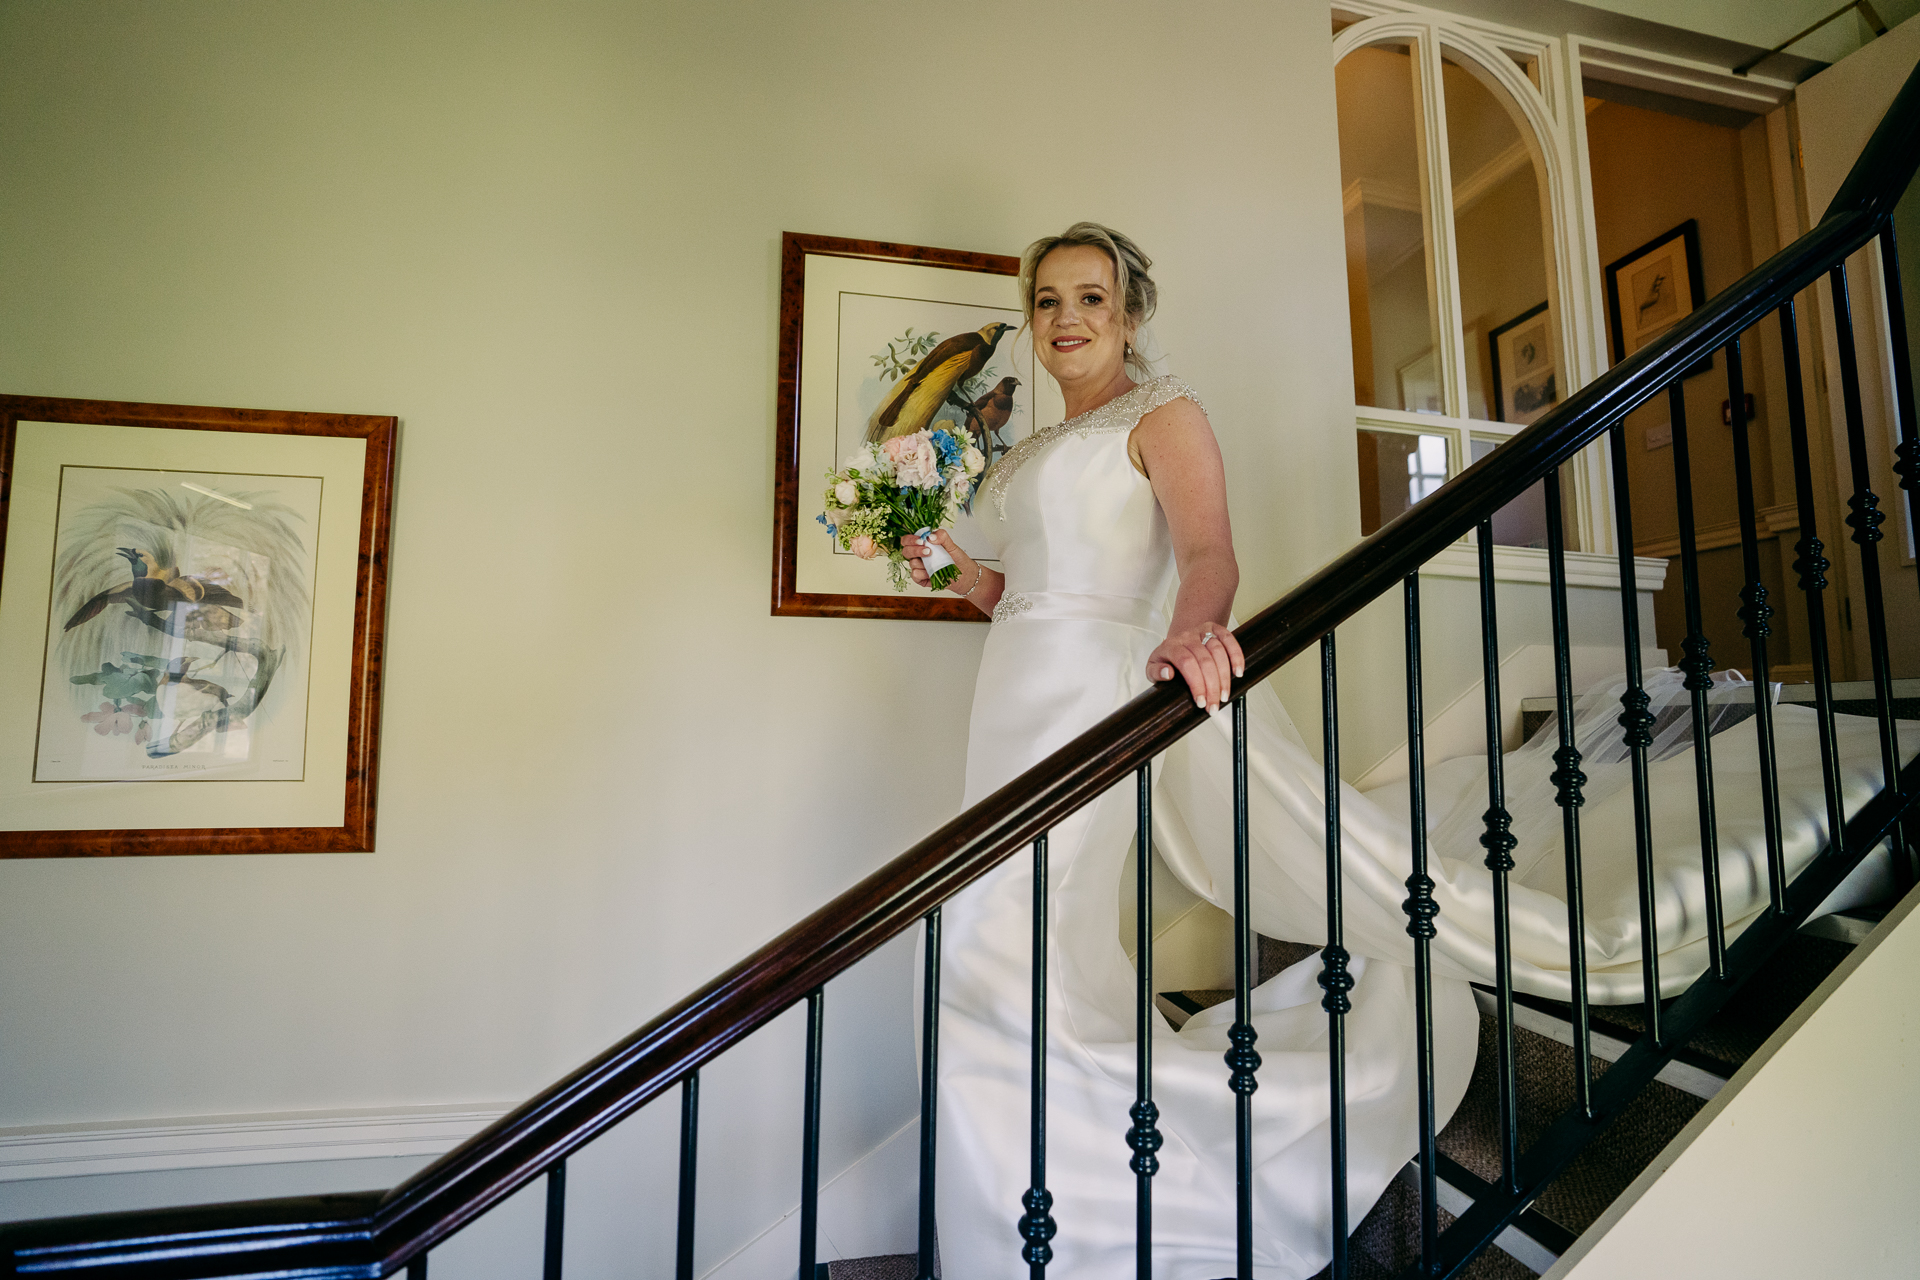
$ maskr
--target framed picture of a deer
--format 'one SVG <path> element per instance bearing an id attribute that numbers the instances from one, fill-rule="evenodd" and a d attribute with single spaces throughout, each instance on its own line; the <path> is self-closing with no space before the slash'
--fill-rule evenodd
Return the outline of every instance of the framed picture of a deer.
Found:
<path id="1" fill-rule="evenodd" d="M 939 429 L 978 450 L 988 467 L 1036 425 L 1058 417 L 1058 392 L 1033 360 L 1030 343 L 1022 341 L 1022 311 L 1017 288 L 1018 258 L 1005 255 L 788 233 L 783 237 L 779 331 L 772 612 L 777 615 L 982 620 L 980 612 L 965 602 L 910 585 L 897 591 L 870 542 L 835 540 L 822 506 L 827 475 L 861 447 Z M 994 565 L 992 537 L 969 507 L 954 524 L 953 535 L 975 558 Z"/>
<path id="2" fill-rule="evenodd" d="M 0 857 L 367 851 L 373 846 L 382 634 L 395 427 L 394 418 L 0 396 L 0 671 Z"/>

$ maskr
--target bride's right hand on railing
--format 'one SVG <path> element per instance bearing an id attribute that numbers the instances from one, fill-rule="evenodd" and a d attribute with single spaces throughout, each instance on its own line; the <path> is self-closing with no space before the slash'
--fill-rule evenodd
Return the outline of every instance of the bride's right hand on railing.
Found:
<path id="1" fill-rule="evenodd" d="M 1157 683 L 1170 681 L 1177 675 L 1184 677 L 1198 707 L 1208 712 L 1223 706 L 1230 692 L 1233 677 L 1244 672 L 1244 655 L 1226 622 L 1204 622 L 1185 626 L 1177 621 L 1165 640 L 1150 655 L 1147 664 L 1147 678 Z"/>

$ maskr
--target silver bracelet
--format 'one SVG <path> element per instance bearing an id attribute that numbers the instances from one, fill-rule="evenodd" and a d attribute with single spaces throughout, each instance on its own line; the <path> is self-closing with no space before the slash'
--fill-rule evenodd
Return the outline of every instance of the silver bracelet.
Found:
<path id="1" fill-rule="evenodd" d="M 967 592 L 961 594 L 958 598 L 967 599 L 973 594 L 984 579 L 984 566 L 976 562 L 976 577 L 974 582 Z"/>

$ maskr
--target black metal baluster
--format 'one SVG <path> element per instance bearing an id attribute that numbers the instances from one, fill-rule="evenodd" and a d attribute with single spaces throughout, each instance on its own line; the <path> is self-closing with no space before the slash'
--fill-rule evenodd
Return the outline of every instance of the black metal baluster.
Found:
<path id="1" fill-rule="evenodd" d="M 824 990 L 816 987 L 807 997 L 807 1012 L 802 1170 L 799 1235 L 799 1280 L 813 1280 L 817 1257 L 818 1205 Z"/>
<path id="2" fill-rule="evenodd" d="M 427 1280 L 428 1274 L 428 1255 L 424 1252 L 409 1261 L 407 1268 L 407 1280 Z"/>
<path id="3" fill-rule="evenodd" d="M 1899 267 L 1897 238 L 1890 218 L 1880 234 L 1881 256 L 1895 394 L 1895 411 L 1899 438 L 1894 469 L 1900 485 L 1907 495 L 1910 527 L 1920 537 L 1920 475 L 1916 475 L 1916 463 L 1920 461 L 1920 439 L 1916 439 L 1915 396 L 1902 278 Z M 1896 882 L 1903 891 L 1920 879 L 1920 868 L 1915 867 L 1913 857 L 1920 849 L 1920 822 L 1910 818 L 1903 826 L 1905 841 L 1895 860 Z"/>
<path id="4" fill-rule="evenodd" d="M 1831 280 L 1853 493 L 1848 502 L 1851 512 L 1845 521 L 1853 530 L 1852 539 L 1859 547 L 1871 666 L 1877 704 L 1884 787 L 1895 792 L 1899 789 L 1898 748 L 1892 701 L 1892 687 L 1878 544 L 1885 537 L 1880 527 L 1886 518 L 1874 493 L 1864 431 L 1864 419 L 1857 357 L 1845 264 L 1832 268 Z"/>
<path id="5" fill-rule="evenodd" d="M 1252 936 L 1249 865 L 1246 706 L 1244 696 L 1233 701 L 1232 756 L 1234 799 L 1234 914 L 1235 960 L 1235 1020 L 1228 1033 L 1232 1046 L 1225 1056 L 1236 1107 L 1236 1234 L 1237 1280 L 1253 1280 L 1252 1196 L 1252 1096 L 1258 1087 L 1256 1073 L 1262 1059 L 1254 1048 L 1257 1034 L 1251 1022 Z"/>
<path id="6" fill-rule="evenodd" d="M 1750 647 L 1763 824 L 1771 882 L 1784 884 L 1784 844 L 1781 826 L 1768 649 L 1769 621 L 1773 611 L 1760 578 L 1760 564 L 1747 415 L 1744 410 L 1745 399 L 1741 345 L 1737 337 L 1725 347 L 1735 467 L 1735 483 L 1741 533 L 1744 585 L 1740 594 L 1743 604 L 1738 613 Z M 1774 900 L 1775 912 L 1783 909 L 1783 900 Z"/>
<path id="7" fill-rule="evenodd" d="M 1796 320 L 1796 304 L 1790 299 L 1779 308 L 1779 312 L 1799 529 L 1794 566 L 1807 606 L 1808 635 L 1826 809 L 1829 846 L 1836 855 L 1842 852 L 1844 841 L 1844 814 L 1833 710 L 1832 683 L 1824 595 L 1829 584 L 1824 574 L 1832 565 L 1824 555 L 1824 545 L 1818 534 L 1803 379 Z M 1785 898 L 1784 868 L 1772 867 L 1774 902 Z"/>
<path id="8" fill-rule="evenodd" d="M 1132 1125 L 1126 1138 L 1133 1155 L 1129 1164 L 1136 1176 L 1136 1280 L 1150 1280 L 1152 1273 L 1152 1179 L 1160 1167 L 1156 1153 L 1164 1141 L 1157 1127 L 1158 1111 L 1152 1099 L 1153 978 L 1151 792 L 1151 761 L 1137 769 L 1136 885 L 1136 1101 L 1131 1110 Z"/>
<path id="9" fill-rule="evenodd" d="M 562 1160 L 551 1167 L 547 1176 L 543 1280 L 561 1280 L 562 1271 L 565 1204 L 566 1162 Z"/>
<path id="10" fill-rule="evenodd" d="M 1057 1224 L 1050 1214 L 1052 1197 L 1045 1184 L 1045 1128 L 1047 968 L 1048 891 L 1047 838 L 1043 834 L 1033 842 L 1033 937 L 1031 1015 L 1030 1156 L 1030 1186 L 1022 1200 L 1025 1212 L 1019 1221 L 1019 1231 L 1024 1241 L 1022 1256 L 1029 1266 L 1029 1280 L 1043 1280 L 1053 1252 L 1048 1242 L 1056 1234 Z"/>
<path id="11" fill-rule="evenodd" d="M 1344 1017 L 1351 1009 L 1349 993 L 1356 983 L 1348 970 L 1350 955 L 1344 948 L 1340 856 L 1340 791 L 1335 637 L 1331 631 L 1321 639 L 1323 713 L 1324 798 L 1326 811 L 1327 941 L 1322 953 L 1323 967 L 1318 980 L 1324 991 L 1322 1005 L 1329 1016 L 1330 1152 L 1331 1174 L 1331 1245 L 1330 1280 L 1348 1280 L 1348 1211 Z M 1249 1275 L 1243 1268 L 1241 1280 Z"/>
<path id="12" fill-rule="evenodd" d="M 1690 692 L 1692 729 L 1711 972 L 1726 979 L 1724 908 L 1721 888 L 1717 836 L 1717 818 L 1712 769 L 1708 695 L 1713 686 L 1709 639 L 1703 633 L 1689 446 L 1687 432 L 1683 381 L 1675 380 L 1668 389 L 1681 553 L 1686 636 L 1682 643 L 1684 655 L 1679 665 L 1685 676 L 1684 686 Z"/>
<path id="13" fill-rule="evenodd" d="M 1880 235 L 1881 255 L 1895 391 L 1895 408 L 1900 442 L 1896 449 L 1897 462 L 1894 467 L 1901 487 L 1908 495 L 1910 516 L 1916 533 L 1920 535 L 1920 423 L 1916 422 L 1915 392 L 1903 288 L 1896 235 L 1892 221 L 1887 221 Z"/>
<path id="14" fill-rule="evenodd" d="M 696 1185 L 699 1076 L 697 1071 L 685 1077 L 682 1088 L 680 1138 L 678 1212 L 676 1247 L 676 1280 L 694 1280 L 695 1201 Z"/>
<path id="15" fill-rule="evenodd" d="M 936 1243 L 935 1199 L 936 1179 L 937 1075 L 941 953 L 941 910 L 937 907 L 927 914 L 923 979 L 923 1026 L 920 1137 L 919 1203 L 917 1280 L 933 1280 Z"/>
<path id="16" fill-rule="evenodd" d="M 1654 718 L 1648 710 L 1650 699 L 1643 687 L 1637 582 L 1623 425 L 1617 421 L 1609 432 L 1614 494 L 1618 566 L 1627 685 L 1621 697 L 1623 712 L 1619 719 L 1631 760 L 1644 991 L 1647 1033 L 1655 1045 L 1662 1044 L 1657 929 L 1647 753 Z"/>
<path id="17" fill-rule="evenodd" d="M 1418 1117 L 1421 1267 L 1430 1274 L 1438 1264 L 1438 1221 L 1432 1005 L 1431 947 L 1438 907 L 1433 898 L 1434 881 L 1428 873 L 1424 755 L 1424 718 L 1419 584 L 1417 572 L 1405 578 L 1405 640 L 1411 853 L 1404 911 L 1408 917 L 1407 932 L 1413 940 L 1416 1013 L 1416 1085 Z"/>
<path id="18" fill-rule="evenodd" d="M 1513 999 L 1511 925 L 1509 874 L 1516 865 L 1512 854 L 1517 842 L 1511 831 L 1511 816 L 1505 805 L 1503 735 L 1499 673 L 1500 666 L 1492 523 L 1484 520 L 1477 530 L 1479 563 L 1488 801 L 1481 841 L 1492 884 L 1495 938 L 1497 1021 L 1497 1067 L 1502 1189 L 1511 1191 L 1518 1187 L 1518 1124 Z"/>
<path id="19" fill-rule="evenodd" d="M 1557 730 L 1560 744 L 1553 756 L 1556 768 L 1550 779 L 1556 789 L 1556 802 L 1562 811 L 1563 849 L 1566 878 L 1569 942 L 1569 979 L 1573 1037 L 1576 1097 L 1583 1116 L 1593 1118 L 1591 1051 L 1586 965 L 1579 811 L 1585 800 L 1581 791 L 1588 778 L 1579 768 L 1582 758 L 1575 745 L 1563 520 L 1559 475 L 1557 467 L 1544 475 L 1548 543 L 1552 640 L 1554 650 Z"/>

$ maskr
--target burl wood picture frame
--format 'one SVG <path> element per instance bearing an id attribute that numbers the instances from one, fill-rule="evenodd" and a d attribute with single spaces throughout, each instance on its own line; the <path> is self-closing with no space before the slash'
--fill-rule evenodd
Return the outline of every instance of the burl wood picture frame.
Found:
<path id="1" fill-rule="evenodd" d="M 0 857 L 370 852 L 374 846 L 383 641 L 397 422 L 394 417 L 0 396 L 0 672 Z"/>
<path id="2" fill-rule="evenodd" d="M 863 561 L 836 543 L 821 520 L 827 474 L 867 440 L 945 422 L 971 436 L 990 463 L 1026 434 L 1059 395 L 1043 375 L 1037 388 L 1030 342 L 1019 342 L 1022 318 L 1017 281 L 1020 259 L 1006 255 L 785 232 L 782 239 L 779 318 L 772 605 L 774 615 L 984 621 L 984 615 L 968 601 L 915 587 L 894 591 L 882 556 Z M 945 342 L 1005 325 L 992 342 L 980 344 L 985 357 L 940 393 L 933 378 Z M 952 529 L 955 539 L 975 558 L 997 566 L 977 502 Z M 884 421 L 886 401 L 905 384 L 937 387 L 911 414 Z"/>

